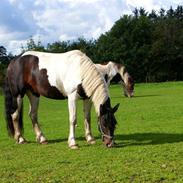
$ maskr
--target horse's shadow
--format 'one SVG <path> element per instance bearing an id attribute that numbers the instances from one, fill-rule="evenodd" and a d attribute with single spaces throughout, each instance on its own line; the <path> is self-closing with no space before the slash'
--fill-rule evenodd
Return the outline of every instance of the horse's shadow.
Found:
<path id="1" fill-rule="evenodd" d="M 67 142 L 68 140 L 68 138 L 61 138 L 63 139 L 59 138 L 57 139 L 51 139 L 49 140 L 48 138 L 48 143 L 52 144 L 56 143 Z M 81 136 L 77 137 L 76 136 L 76 141 L 86 141 L 85 137 Z M 95 139 L 96 140 L 100 139 L 101 137 L 100 136 L 96 136 Z"/>
<path id="2" fill-rule="evenodd" d="M 68 138 L 57 138 L 55 139 L 47 139 L 49 145 L 50 144 L 54 144 L 58 143 L 67 142 L 68 140 Z M 76 141 L 86 141 L 85 137 L 81 136 L 80 137 L 76 137 Z M 38 142 L 35 141 L 30 141 L 32 140 L 26 142 L 29 144 L 33 144 Z M 95 139 L 96 140 L 97 140 L 101 138 L 100 136 L 96 136 Z"/>
<path id="3" fill-rule="evenodd" d="M 65 138 L 60 138 L 56 139 L 48 139 L 48 143 L 51 144 L 58 143 L 65 142 L 69 139 Z"/>
<path id="4" fill-rule="evenodd" d="M 120 135 L 116 135 L 115 137 L 118 142 L 116 145 L 116 147 L 134 146 L 154 145 L 158 145 L 170 143 L 174 143 L 183 142 L 183 134 L 163 133 L 134 133 L 136 134 Z"/>
<path id="5" fill-rule="evenodd" d="M 139 146 L 154 145 L 158 145 L 172 143 L 176 143 L 183 142 L 183 134 L 169 133 L 137 133 L 133 134 L 119 135 L 120 134 L 115 135 L 115 140 L 116 144 L 115 146 L 116 148 L 120 148 L 130 146 Z M 68 139 L 66 138 L 59 138 L 57 139 L 50 139 L 48 140 L 48 144 L 52 144 L 64 142 L 67 142 Z M 85 137 L 81 136 L 76 138 L 77 141 L 86 141 Z M 100 134 L 99 136 L 95 136 L 96 141 L 97 140 L 101 139 L 101 138 Z M 28 142 L 31 143 L 36 143 L 34 142 Z"/>

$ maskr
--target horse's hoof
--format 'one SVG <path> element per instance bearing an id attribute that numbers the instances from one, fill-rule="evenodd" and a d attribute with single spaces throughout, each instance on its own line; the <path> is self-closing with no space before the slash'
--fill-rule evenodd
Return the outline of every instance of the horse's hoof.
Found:
<path id="1" fill-rule="evenodd" d="M 87 141 L 87 143 L 92 145 L 96 143 L 95 139 L 91 139 Z"/>
<path id="2" fill-rule="evenodd" d="M 48 143 L 47 139 L 43 136 L 42 135 L 38 137 L 37 136 L 36 141 L 40 144 L 48 144 Z"/>
<path id="3" fill-rule="evenodd" d="M 48 144 L 48 141 L 46 140 L 38 143 L 40 143 L 40 144 L 44 145 Z"/>
<path id="4" fill-rule="evenodd" d="M 77 144 L 75 145 L 73 145 L 69 146 L 69 148 L 74 150 L 79 148 Z"/>
<path id="5" fill-rule="evenodd" d="M 28 142 L 23 138 L 23 137 L 19 137 L 17 140 L 17 144 L 24 144 Z"/>

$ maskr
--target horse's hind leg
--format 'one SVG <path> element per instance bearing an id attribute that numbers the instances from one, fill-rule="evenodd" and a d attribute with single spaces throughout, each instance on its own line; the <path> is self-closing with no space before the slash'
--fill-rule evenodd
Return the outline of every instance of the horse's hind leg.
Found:
<path id="1" fill-rule="evenodd" d="M 34 131 L 35 131 L 37 143 L 38 141 L 41 144 L 46 144 L 47 142 L 47 141 L 42 132 L 39 126 L 38 121 L 38 117 L 37 113 L 39 104 L 39 97 L 36 96 L 29 91 L 26 93 L 28 97 L 30 102 L 30 106 L 29 115 L 31 119 Z"/>
<path id="2" fill-rule="evenodd" d="M 87 99 L 88 100 L 84 100 L 83 103 L 84 118 L 85 118 L 84 122 L 85 128 L 85 136 L 88 143 L 93 144 L 95 143 L 95 140 L 93 136 L 92 137 L 91 128 L 91 111 L 92 103 Z"/>
<path id="3" fill-rule="evenodd" d="M 17 107 L 14 113 L 11 115 L 14 128 L 14 138 L 16 139 L 17 143 L 22 144 L 26 142 L 27 141 L 23 138 L 22 133 L 23 124 L 22 123 L 22 112 L 23 98 L 22 100 L 21 96 L 19 96 L 15 99 L 13 99 L 17 101 L 13 101 L 18 104 L 16 105 Z"/>

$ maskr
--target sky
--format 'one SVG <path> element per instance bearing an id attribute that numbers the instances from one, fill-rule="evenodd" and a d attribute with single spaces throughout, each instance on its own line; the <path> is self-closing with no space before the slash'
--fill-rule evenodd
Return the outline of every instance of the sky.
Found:
<path id="1" fill-rule="evenodd" d="M 40 40 L 44 46 L 48 43 L 52 43 L 56 41 L 60 41 L 75 40 L 80 37 L 83 37 L 87 39 L 96 39 L 103 33 L 109 31 L 116 21 L 125 14 L 132 14 L 133 9 L 142 7 L 149 12 L 153 9 L 158 12 L 160 8 L 169 9 L 171 5 L 174 9 L 179 5 L 183 5 L 183 0 L 0 0 L 0 46 L 4 46 L 7 50 L 13 54 L 19 54 L 21 51 L 21 47 L 26 45 L 27 41 L 32 37 L 36 41 Z"/>

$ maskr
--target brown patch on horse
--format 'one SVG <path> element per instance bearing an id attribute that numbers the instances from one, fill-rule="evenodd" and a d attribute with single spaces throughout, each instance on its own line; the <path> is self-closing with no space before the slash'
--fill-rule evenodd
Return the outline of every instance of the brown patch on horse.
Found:
<path id="1" fill-rule="evenodd" d="M 130 76 L 128 79 L 129 84 L 130 86 L 129 85 L 130 90 L 132 90 L 133 92 L 134 88 L 134 81 L 132 77 Z"/>
<path id="2" fill-rule="evenodd" d="M 114 63 L 115 65 L 118 69 L 119 71 L 123 66 L 123 74 L 122 72 L 123 76 L 124 76 L 124 75 L 127 71 L 126 67 L 123 65 L 119 63 Z"/>
<path id="3" fill-rule="evenodd" d="M 85 92 L 83 86 L 82 88 L 82 84 L 79 84 L 77 87 L 77 92 L 82 99 L 87 99 L 88 97 Z"/>
<path id="4" fill-rule="evenodd" d="M 25 94 L 26 90 L 27 89 L 31 90 L 34 95 L 38 96 L 42 95 L 49 98 L 56 99 L 63 99 L 67 98 L 54 86 L 51 86 L 48 79 L 47 71 L 48 70 L 44 69 L 39 70 L 39 58 L 35 56 L 30 55 L 26 55 L 19 58 L 12 62 L 12 63 L 8 69 L 10 70 L 14 70 L 15 71 L 10 73 L 12 74 L 8 76 L 10 79 L 11 84 L 13 92 L 17 95 L 20 94 L 23 96 Z"/>
<path id="5" fill-rule="evenodd" d="M 21 58 L 24 59 L 25 64 L 24 79 L 26 83 L 31 89 L 35 93 L 39 95 L 39 94 L 49 98 L 56 99 L 63 99 L 67 98 L 54 86 L 51 86 L 48 79 L 47 71 L 48 70 L 44 69 L 39 70 L 39 61 L 38 57 L 29 55 L 27 55 Z"/>
<path id="6" fill-rule="evenodd" d="M 12 95 L 14 96 L 12 97 L 16 97 L 20 94 L 22 96 L 24 96 L 25 92 L 24 86 L 23 75 L 22 70 L 23 72 L 23 65 L 19 63 L 20 58 L 16 59 L 13 59 L 10 63 L 7 69 L 7 75 L 8 81 Z M 18 59 L 18 63 L 17 61 Z"/>
<path id="7" fill-rule="evenodd" d="M 114 63 L 113 61 L 114 65 L 118 68 L 119 71 L 123 66 L 123 65 L 119 63 Z"/>

